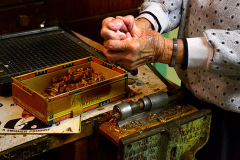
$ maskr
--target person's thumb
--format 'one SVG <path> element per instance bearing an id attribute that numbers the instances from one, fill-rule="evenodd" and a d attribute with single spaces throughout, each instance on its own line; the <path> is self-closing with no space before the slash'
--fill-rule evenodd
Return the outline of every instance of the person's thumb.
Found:
<path id="1" fill-rule="evenodd" d="M 131 15 L 127 15 L 129 16 L 121 17 L 115 17 L 121 19 L 124 23 L 128 29 L 128 30 L 132 37 L 139 37 L 139 33 L 141 33 L 140 30 L 140 28 L 136 25 L 134 17 Z"/>

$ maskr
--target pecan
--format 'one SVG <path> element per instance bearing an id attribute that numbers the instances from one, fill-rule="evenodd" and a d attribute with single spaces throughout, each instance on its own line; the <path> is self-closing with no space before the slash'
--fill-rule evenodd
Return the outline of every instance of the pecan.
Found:
<path id="1" fill-rule="evenodd" d="M 61 87 L 65 85 L 64 81 L 60 81 L 59 83 L 59 87 Z"/>
<path id="2" fill-rule="evenodd" d="M 64 83 L 71 83 L 71 76 L 69 75 L 67 75 L 62 77 L 61 76 L 60 81 L 64 81 Z"/>
<path id="3" fill-rule="evenodd" d="M 58 77 L 54 76 L 52 79 L 52 81 L 53 83 L 57 83 L 58 81 Z"/>
<path id="4" fill-rule="evenodd" d="M 69 68 L 67 71 L 67 75 L 63 75 L 59 77 L 56 76 L 52 77 L 52 85 L 47 88 L 46 88 L 44 93 L 41 94 L 45 96 L 45 97 L 49 97 L 66 92 L 72 91 L 72 90 L 86 86 L 98 82 L 105 80 L 103 73 L 95 73 L 91 67 L 83 67 L 79 68 Z"/>
<path id="5" fill-rule="evenodd" d="M 60 84 L 58 83 L 53 83 L 52 86 L 54 88 L 57 90 L 59 89 Z"/>
<path id="6" fill-rule="evenodd" d="M 76 74 L 75 74 L 71 76 L 73 82 L 80 82 L 81 80 L 84 76 L 84 74 L 80 73 Z"/>
<path id="7" fill-rule="evenodd" d="M 87 78 L 90 78 L 92 75 L 92 70 L 88 68 L 85 70 L 85 74 Z"/>
<path id="8" fill-rule="evenodd" d="M 47 88 L 46 91 L 48 94 L 52 95 L 56 95 L 58 93 L 58 89 L 57 89 L 54 87 L 51 86 Z"/>
<path id="9" fill-rule="evenodd" d="M 67 85 L 64 84 L 64 85 L 59 88 L 59 92 L 60 94 L 66 92 Z"/>
<path id="10" fill-rule="evenodd" d="M 68 75 L 72 75 L 76 70 L 77 69 L 68 69 Z"/>
<path id="11" fill-rule="evenodd" d="M 47 92 L 43 92 L 42 95 L 48 98 L 52 97 L 51 96 L 51 94 L 50 96 Z"/>

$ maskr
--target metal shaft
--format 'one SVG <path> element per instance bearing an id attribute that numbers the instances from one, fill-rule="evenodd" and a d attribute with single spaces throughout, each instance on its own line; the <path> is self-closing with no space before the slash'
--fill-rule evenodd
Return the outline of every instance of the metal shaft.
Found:
<path id="1" fill-rule="evenodd" d="M 183 93 L 175 88 L 155 69 L 155 67 L 150 64 L 147 64 L 147 65 L 163 83 L 167 86 L 168 92 L 163 92 L 163 91 L 152 94 L 144 97 L 140 99 L 136 102 L 125 102 L 121 104 L 115 105 L 113 108 L 113 112 L 115 116 L 118 120 L 122 120 L 133 115 L 139 111 L 140 110 L 153 110 L 158 109 L 165 106 L 170 103 L 177 100 L 182 100 L 183 96 Z"/>
<path id="2" fill-rule="evenodd" d="M 176 95 L 180 92 L 175 93 L 177 94 L 172 94 L 169 92 L 165 92 L 161 91 L 144 97 L 139 99 L 137 102 L 129 101 L 131 102 L 125 102 L 114 106 L 113 108 L 113 112 L 115 116 L 118 120 L 126 119 L 126 118 L 131 116 L 135 114 L 141 110 L 154 110 L 165 106 L 171 101 L 173 101 L 179 99 L 179 95 Z"/>

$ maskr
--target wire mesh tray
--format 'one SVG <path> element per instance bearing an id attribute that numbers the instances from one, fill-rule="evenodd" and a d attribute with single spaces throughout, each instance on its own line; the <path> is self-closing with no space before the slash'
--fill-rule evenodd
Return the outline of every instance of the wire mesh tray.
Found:
<path id="1" fill-rule="evenodd" d="M 92 56 L 99 58 L 103 60 L 105 58 L 99 52 L 82 41 L 69 32 L 64 30 L 57 26 L 52 27 L 24 32 L 8 35 L 0 36 L 0 95 L 2 96 L 11 95 L 11 77 L 13 77 L 30 72 L 53 66 L 82 58 Z"/>

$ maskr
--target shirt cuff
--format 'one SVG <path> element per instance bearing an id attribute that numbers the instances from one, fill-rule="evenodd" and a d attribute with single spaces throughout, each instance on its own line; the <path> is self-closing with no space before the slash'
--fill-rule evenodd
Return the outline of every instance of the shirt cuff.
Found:
<path id="1" fill-rule="evenodd" d="M 150 21 L 150 22 L 153 26 L 155 31 L 157 31 L 162 27 L 160 26 L 159 28 L 159 24 L 158 26 L 157 22 L 153 17 L 152 15 L 151 17 L 151 15 L 147 13 L 144 13 L 142 14 L 137 17 L 136 17 L 135 21 L 136 20 L 140 18 L 144 18 Z"/>
<path id="2" fill-rule="evenodd" d="M 205 38 L 201 37 L 196 37 L 198 38 L 187 38 L 188 50 L 188 68 L 202 68 L 208 70 L 209 68 L 209 64 L 211 56 L 211 49 L 207 42 Z"/>
<path id="3" fill-rule="evenodd" d="M 155 31 L 162 33 L 168 28 L 169 24 L 168 15 L 167 11 L 166 11 L 158 4 L 154 4 L 152 5 L 151 5 L 141 12 L 137 19 L 140 18 L 145 18 L 149 20 L 151 22 L 154 27 Z"/>

